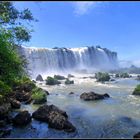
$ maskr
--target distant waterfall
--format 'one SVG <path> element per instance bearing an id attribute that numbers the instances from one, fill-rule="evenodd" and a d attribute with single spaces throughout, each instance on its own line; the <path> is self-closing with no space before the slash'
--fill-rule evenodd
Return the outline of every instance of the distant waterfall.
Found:
<path id="1" fill-rule="evenodd" d="M 56 48 L 52 49 L 44 48 L 34 48 L 22 47 L 22 52 L 26 57 L 29 62 L 28 68 L 30 71 L 33 77 L 34 77 L 40 73 L 41 74 L 46 74 L 52 72 L 66 72 L 80 70 L 84 69 L 89 70 L 107 70 L 119 68 L 118 67 L 117 53 L 116 52 L 112 52 L 109 50 L 105 48 L 96 47 L 73 48 Z"/>

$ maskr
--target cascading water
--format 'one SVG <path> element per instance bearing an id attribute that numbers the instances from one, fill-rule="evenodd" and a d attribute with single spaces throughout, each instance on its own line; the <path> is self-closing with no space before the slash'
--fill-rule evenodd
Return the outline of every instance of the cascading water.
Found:
<path id="1" fill-rule="evenodd" d="M 43 48 L 35 48 L 21 47 L 22 53 L 23 54 L 25 55 L 29 63 L 28 68 L 29 69 L 32 76 L 32 77 L 36 77 L 39 74 L 45 75 L 51 73 L 60 73 L 64 72 L 68 73 L 73 71 L 82 70 L 84 69 L 90 71 L 104 70 L 105 71 L 114 69 L 118 68 L 117 52 L 112 52 L 107 49 L 98 47 L 94 47 L 74 48 L 55 48 L 51 49 Z"/>

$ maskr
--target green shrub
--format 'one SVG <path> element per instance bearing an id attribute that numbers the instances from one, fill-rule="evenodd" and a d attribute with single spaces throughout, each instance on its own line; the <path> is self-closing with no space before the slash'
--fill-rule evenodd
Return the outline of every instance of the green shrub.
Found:
<path id="1" fill-rule="evenodd" d="M 100 82 L 109 81 L 110 79 L 110 75 L 107 73 L 97 72 L 99 73 L 95 73 L 95 77 L 99 83 L 100 80 Z"/>
<path id="2" fill-rule="evenodd" d="M 52 85 L 61 84 L 61 82 L 56 79 L 52 77 L 48 76 L 46 80 L 46 84 L 48 85 Z"/>
<path id="3" fill-rule="evenodd" d="M 6 95 L 12 91 L 12 89 L 2 81 L 0 81 L 0 95 L 6 96 L 4 95 Z"/>
<path id="4" fill-rule="evenodd" d="M 46 102 L 47 101 L 46 98 L 47 97 L 45 92 L 40 88 L 34 88 L 32 91 L 32 99 L 34 100 L 34 104 L 41 104 Z"/>
<path id="5" fill-rule="evenodd" d="M 74 81 L 73 80 L 71 81 L 67 78 L 65 82 L 65 84 L 74 84 Z"/>

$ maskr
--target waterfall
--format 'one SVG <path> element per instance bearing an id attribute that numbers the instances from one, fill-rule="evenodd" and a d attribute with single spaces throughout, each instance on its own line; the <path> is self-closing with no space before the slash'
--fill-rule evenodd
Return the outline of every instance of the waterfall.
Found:
<path id="1" fill-rule="evenodd" d="M 118 68 L 118 63 L 117 54 L 116 52 L 112 52 L 109 50 L 105 48 L 97 47 L 93 47 L 73 48 L 55 48 L 51 49 L 45 48 L 34 48 L 22 47 L 22 52 L 26 57 L 28 61 L 28 69 L 29 69 L 32 76 L 33 77 L 37 76 L 39 74 L 46 74 L 58 72 L 67 72 L 72 71 L 83 70 L 83 69 L 92 71 L 93 70 L 103 70 L 105 71 L 114 69 Z"/>

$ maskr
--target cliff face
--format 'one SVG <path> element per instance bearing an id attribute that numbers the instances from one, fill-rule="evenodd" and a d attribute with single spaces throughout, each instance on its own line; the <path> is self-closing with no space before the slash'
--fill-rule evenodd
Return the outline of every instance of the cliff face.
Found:
<path id="1" fill-rule="evenodd" d="M 20 49 L 20 53 L 26 56 L 26 57 L 29 62 L 28 68 L 30 69 L 33 76 L 35 76 L 39 74 L 51 72 L 74 71 L 82 69 L 93 70 L 109 70 L 118 68 L 118 63 L 117 54 L 116 52 L 112 52 L 109 50 L 105 48 L 98 47 L 94 47 L 74 48 L 55 48 L 51 49 L 43 48 L 29 48 L 21 47 Z"/>

